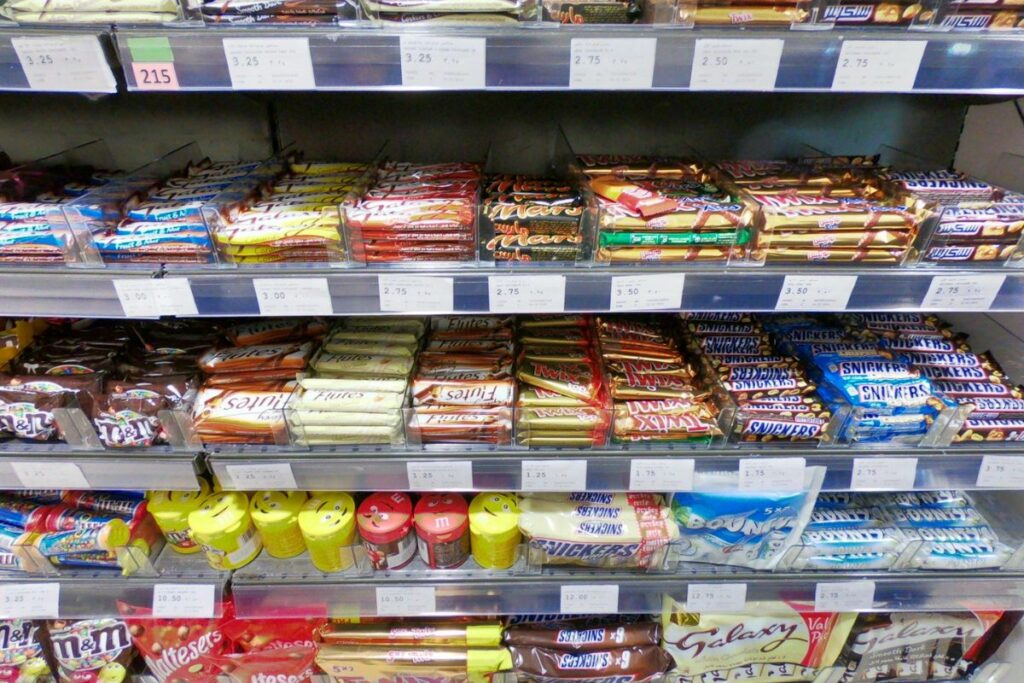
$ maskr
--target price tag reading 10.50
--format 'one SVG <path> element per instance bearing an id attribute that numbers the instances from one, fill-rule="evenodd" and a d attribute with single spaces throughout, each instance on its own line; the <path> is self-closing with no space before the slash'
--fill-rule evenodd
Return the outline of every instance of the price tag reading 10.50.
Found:
<path id="1" fill-rule="evenodd" d="M 376 604 L 377 616 L 415 616 L 437 612 L 436 599 L 434 587 L 396 586 L 392 587 L 376 587 Z"/>
<path id="2" fill-rule="evenodd" d="M 215 586 L 210 584 L 155 584 L 153 590 L 153 599 L 152 608 L 154 617 L 161 618 L 210 618 L 214 616 L 215 607 Z"/>

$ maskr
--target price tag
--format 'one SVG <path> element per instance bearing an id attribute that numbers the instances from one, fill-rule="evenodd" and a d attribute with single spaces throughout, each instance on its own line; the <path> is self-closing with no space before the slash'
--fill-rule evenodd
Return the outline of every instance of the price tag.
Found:
<path id="1" fill-rule="evenodd" d="M 990 309 L 1006 278 L 1006 275 L 952 275 L 948 276 L 933 276 L 928 291 L 921 304 L 922 309 L 950 311 L 964 310 L 971 311 L 985 311 Z"/>
<path id="2" fill-rule="evenodd" d="M 57 618 L 59 614 L 59 603 L 60 583 L 21 583 L 14 585 L 0 586 L 0 618 Z"/>
<path id="3" fill-rule="evenodd" d="M 165 279 L 114 279 L 113 283 L 125 316 L 130 318 L 137 317 L 182 316 L 197 315 L 198 311 L 188 278 L 167 278 Z"/>
<path id="4" fill-rule="evenodd" d="M 488 276 L 489 310 L 496 313 L 506 313 L 523 312 L 542 313 L 563 312 L 565 308 L 565 277 L 560 275 L 548 276 Z"/>
<path id="5" fill-rule="evenodd" d="M 442 37 L 423 34 L 400 36 L 402 84 L 406 87 L 440 89 L 484 89 L 486 85 L 486 38 Z"/>
<path id="6" fill-rule="evenodd" d="M 436 612 L 435 587 L 397 586 L 393 587 L 376 587 L 377 616 L 417 616 Z"/>
<path id="7" fill-rule="evenodd" d="M 14 37 L 11 41 L 31 90 L 58 92 L 116 92 L 116 83 L 97 36 L 82 36 Z"/>
<path id="8" fill-rule="evenodd" d="M 587 489 L 587 460 L 565 460 L 559 459 L 538 461 L 534 460 L 522 460 L 521 475 L 521 491 L 573 492 Z"/>
<path id="9" fill-rule="evenodd" d="M 611 281 L 610 311 L 640 311 L 674 309 L 681 309 L 685 274 L 664 274 L 662 275 L 612 276 Z"/>
<path id="10" fill-rule="evenodd" d="M 454 295 L 453 278 L 448 277 L 379 275 L 378 280 L 378 291 L 381 312 L 414 312 L 419 314 L 431 312 L 449 312 L 454 310 Z"/>
<path id="11" fill-rule="evenodd" d="M 693 489 L 694 471 L 694 459 L 674 459 L 658 458 L 656 459 L 632 459 L 630 466 L 630 476 L 629 491 L 689 491 Z"/>
<path id="12" fill-rule="evenodd" d="M 152 613 L 154 618 L 214 618 L 215 586 L 208 584 L 156 584 L 153 588 L 153 594 Z"/>
<path id="13" fill-rule="evenodd" d="M 723 613 L 737 613 L 745 611 L 746 603 L 747 585 L 743 583 L 725 583 L 723 584 L 688 584 L 687 591 L 686 608 L 688 612 Z"/>
<path id="14" fill-rule="evenodd" d="M 832 84 L 832 90 L 839 91 L 874 92 L 905 92 L 913 89 L 927 41 L 889 40 L 845 40 L 842 45 Z"/>
<path id="15" fill-rule="evenodd" d="M 573 38 L 571 42 L 569 87 L 576 89 L 599 90 L 636 90 L 652 88 L 657 47 L 657 38 L 617 38 L 609 39 Z"/>
<path id="16" fill-rule="evenodd" d="M 226 464 L 226 470 L 230 478 L 233 489 L 238 490 L 258 491 L 263 490 L 293 490 L 298 488 L 290 463 L 269 463 L 267 464 Z"/>
<path id="17" fill-rule="evenodd" d="M 875 583 L 871 581 L 854 581 L 850 582 L 829 582 L 816 584 L 815 599 L 815 612 L 854 612 L 864 610 L 869 610 L 873 607 L 875 591 Z"/>
<path id="18" fill-rule="evenodd" d="M 913 489 L 916 480 L 917 464 L 917 458 L 855 458 L 853 462 L 853 470 L 851 480 L 851 490 L 898 490 L 903 491 Z"/>
<path id="19" fill-rule="evenodd" d="M 233 90 L 314 90 L 316 86 L 308 38 L 304 37 L 288 38 L 223 38 L 223 46 Z"/>
<path id="20" fill-rule="evenodd" d="M 333 307 L 327 278 L 256 278 L 253 282 L 261 315 L 270 316 L 326 315 L 334 315 Z"/>
<path id="21" fill-rule="evenodd" d="M 560 614 L 618 614 L 619 590 L 619 585 L 608 585 L 597 584 L 593 585 L 561 585 Z"/>
<path id="22" fill-rule="evenodd" d="M 690 82 L 690 90 L 770 91 L 774 89 L 784 46 L 784 39 L 698 39 L 695 45 Z"/>
<path id="23" fill-rule="evenodd" d="M 806 462 L 804 458 L 763 458 L 759 457 L 742 459 L 739 464 L 739 489 L 745 491 L 791 491 L 802 490 L 804 483 Z"/>
<path id="24" fill-rule="evenodd" d="M 829 311 L 841 311 L 845 310 L 853 290 L 858 280 L 857 276 L 802 276 L 786 275 L 774 310 Z"/>
<path id="25" fill-rule="evenodd" d="M 415 462 L 407 462 L 408 488 L 413 491 L 432 491 L 473 490 L 473 471 L 472 462 L 464 461 L 449 461 Z"/>
<path id="26" fill-rule="evenodd" d="M 173 62 L 148 63 L 144 62 L 131 62 L 137 90 L 175 91 L 180 89 L 175 66 Z"/>
<path id="27" fill-rule="evenodd" d="M 28 489 L 89 489 L 90 485 L 79 466 L 69 462 L 33 461 L 31 462 L 10 462 L 11 466 L 21 485 Z"/>
<path id="28" fill-rule="evenodd" d="M 985 455 L 982 460 L 976 482 L 978 488 L 994 488 L 1015 489 L 1024 488 L 1024 458 L 1018 456 L 1000 455 Z"/>

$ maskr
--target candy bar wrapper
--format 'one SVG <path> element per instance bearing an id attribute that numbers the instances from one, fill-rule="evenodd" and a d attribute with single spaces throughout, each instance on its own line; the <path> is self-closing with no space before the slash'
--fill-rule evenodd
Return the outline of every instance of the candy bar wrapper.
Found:
<path id="1" fill-rule="evenodd" d="M 249 683 L 260 680 L 271 680 L 304 683 L 310 681 L 317 672 L 314 662 L 317 654 L 316 643 L 301 645 L 295 645 L 266 649 L 252 650 L 237 654 L 204 655 L 199 661 L 204 668 L 209 668 L 216 674 L 221 674 L 213 679 L 221 681 L 221 676 L 226 678 L 232 683 Z"/>
<path id="2" fill-rule="evenodd" d="M 60 683 L 121 683 L 126 680 L 134 651 L 127 624 L 119 619 L 106 618 L 92 620 L 70 621 L 59 620 L 48 622 L 48 630 Z"/>
<path id="3" fill-rule="evenodd" d="M 13 437 L 35 441 L 47 441 L 58 438 L 60 434 L 53 410 L 68 405 L 68 393 L 46 393 L 0 388 L 0 435 L 6 434 Z"/>
<path id="4" fill-rule="evenodd" d="M 331 645 L 367 646 L 424 647 L 496 647 L 502 644 L 502 626 L 496 622 L 468 622 L 462 623 L 453 621 L 431 622 L 416 621 L 408 624 L 393 622 L 325 625 L 318 633 L 320 642 Z"/>
<path id="5" fill-rule="evenodd" d="M 320 618 L 292 619 L 246 619 L 236 618 L 224 622 L 222 629 L 224 634 L 233 644 L 236 649 L 244 653 L 300 646 L 309 647 L 317 647 L 316 635 L 325 624 L 325 619 Z"/>
<path id="6" fill-rule="evenodd" d="M 100 440 L 107 448 L 128 448 L 149 447 L 166 440 L 158 415 L 160 411 L 168 407 L 167 401 L 162 398 L 133 398 L 126 395 L 98 395 L 93 404 L 93 422 Z"/>
<path id="7" fill-rule="evenodd" d="M 45 630 L 41 622 L 22 619 L 8 619 L 0 621 L 0 662 L 0 679 L 14 683 L 52 683 L 54 678 L 47 661 L 46 650 L 44 646 Z"/>
<path id="8" fill-rule="evenodd" d="M 688 612 L 683 604 L 666 595 L 662 612 L 663 647 L 675 661 L 676 671 L 685 680 L 702 680 L 703 675 L 712 675 L 719 680 L 750 681 L 754 683 L 812 683 L 821 669 L 835 665 L 857 615 L 844 613 L 797 611 L 809 607 L 788 602 L 749 602 L 743 614 L 720 615 Z"/>
<path id="9" fill-rule="evenodd" d="M 611 678 L 617 680 L 641 682 L 653 679 L 666 672 L 672 666 L 672 660 L 666 651 L 654 644 L 624 648 L 610 648 L 605 650 L 588 652 L 569 652 L 533 646 L 509 646 L 515 672 L 537 682 L 571 680 L 589 681 Z"/>
<path id="10" fill-rule="evenodd" d="M 513 626 L 506 630 L 505 642 L 509 645 L 520 647 L 530 647 L 573 652 L 589 652 L 620 648 L 628 648 L 659 645 L 661 638 L 661 628 L 659 624 L 650 622 L 620 624 L 598 624 L 591 627 L 576 627 L 572 624 L 554 628 L 526 624 Z"/>
<path id="11" fill-rule="evenodd" d="M 472 649 L 445 647 L 383 647 L 322 645 L 317 655 L 316 664 L 336 683 L 345 683 L 352 680 L 379 681 L 391 681 L 421 679 L 451 683 L 482 683 L 490 679 L 490 674 L 512 669 L 512 661 L 508 651 L 502 648 Z"/>

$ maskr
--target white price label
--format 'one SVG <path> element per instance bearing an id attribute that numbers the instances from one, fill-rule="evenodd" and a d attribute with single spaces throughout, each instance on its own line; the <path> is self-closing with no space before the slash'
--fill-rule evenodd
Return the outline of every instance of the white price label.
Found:
<path id="1" fill-rule="evenodd" d="M 916 480 L 917 464 L 917 458 L 855 458 L 853 462 L 853 468 L 851 480 L 851 490 L 899 490 L 903 491 L 913 489 Z"/>
<path id="2" fill-rule="evenodd" d="M 874 603 L 875 585 L 874 581 L 852 581 L 850 582 L 829 582 L 816 584 L 815 597 L 815 612 L 853 612 L 872 609 Z"/>
<path id="3" fill-rule="evenodd" d="M 230 479 L 233 490 L 259 491 L 264 490 L 293 490 L 298 488 L 290 463 L 268 463 L 266 464 L 229 464 L 225 466 Z"/>
<path id="4" fill-rule="evenodd" d="M 444 89 L 484 89 L 486 85 L 486 38 L 442 37 L 423 34 L 400 36 L 402 83 L 405 87 Z"/>
<path id="5" fill-rule="evenodd" d="M 316 88 L 308 37 L 290 38 L 223 38 L 223 46 L 233 90 L 311 90 Z"/>
<path id="6" fill-rule="evenodd" d="M 695 45 L 693 62 L 691 67 L 690 90 L 770 91 L 774 90 L 785 40 L 777 39 L 697 39 Z"/>
<path id="7" fill-rule="evenodd" d="M 113 283 L 125 316 L 130 318 L 139 317 L 182 316 L 197 315 L 198 311 L 188 278 L 166 278 L 164 279 L 114 279 Z"/>
<path id="8" fill-rule="evenodd" d="M 616 614 L 619 610 L 619 585 L 596 584 L 594 585 L 561 585 L 560 614 Z"/>
<path id="9" fill-rule="evenodd" d="M 215 592 L 215 586 L 210 584 L 155 584 L 153 590 L 152 615 L 156 618 L 214 618 Z"/>
<path id="10" fill-rule="evenodd" d="M 665 274 L 663 275 L 612 276 L 609 311 L 643 311 L 681 308 L 685 274 Z"/>
<path id="11" fill-rule="evenodd" d="M 10 39 L 31 89 L 55 92 L 116 92 L 116 83 L 100 44 L 98 36 L 66 36 L 62 37 L 18 37 Z"/>
<path id="12" fill-rule="evenodd" d="M 587 490 L 587 460 L 557 460 L 523 460 L 521 468 L 521 483 L 520 490 L 528 492 L 533 491 L 568 492 Z"/>
<path id="13" fill-rule="evenodd" d="M 448 277 L 379 275 L 378 280 L 378 291 L 381 312 L 412 312 L 420 314 L 434 311 L 449 312 L 454 309 L 454 293 L 453 278 Z"/>
<path id="14" fill-rule="evenodd" d="M 544 313 L 563 312 L 565 308 L 565 276 L 557 275 L 548 276 L 488 276 L 489 310 L 496 313 L 510 313 L 521 312 Z"/>
<path id="15" fill-rule="evenodd" d="M 982 460 L 976 482 L 978 488 L 996 488 L 1013 489 L 1024 488 L 1024 458 L 1018 456 L 1002 455 L 985 455 Z"/>
<path id="16" fill-rule="evenodd" d="M 921 304 L 921 309 L 949 311 L 985 311 L 990 309 L 1006 279 L 1005 275 L 952 275 L 948 276 L 933 276 L 928 291 Z"/>
<path id="17" fill-rule="evenodd" d="M 14 462 L 10 463 L 16 477 L 25 488 L 32 489 L 89 489 L 90 485 L 79 466 L 69 462 L 33 461 L 29 462 Z"/>
<path id="18" fill-rule="evenodd" d="M 650 459 L 631 459 L 629 491 L 689 491 L 693 489 L 695 462 L 691 459 L 683 459 L 654 458 Z"/>
<path id="19" fill-rule="evenodd" d="M 689 584 L 687 588 L 686 608 L 688 612 L 723 613 L 737 613 L 745 611 L 746 603 L 747 585 L 743 583 L 725 583 L 723 584 Z"/>
<path id="20" fill-rule="evenodd" d="M 572 38 L 570 53 L 570 88 L 594 90 L 636 90 L 652 88 L 657 47 L 657 38 L 616 38 L 610 39 Z"/>
<path id="21" fill-rule="evenodd" d="M 927 41 L 889 40 L 845 40 L 842 45 L 832 84 L 833 91 L 877 92 L 905 92 L 913 89 Z"/>
<path id="22" fill-rule="evenodd" d="M 858 280 L 857 276 L 802 276 L 786 275 L 784 282 L 775 306 L 775 310 L 826 311 L 844 311 Z"/>
<path id="23" fill-rule="evenodd" d="M 272 316 L 320 315 L 332 315 L 334 311 L 327 278 L 256 278 L 253 282 L 261 315 Z"/>
<path id="24" fill-rule="evenodd" d="M 419 616 L 430 613 L 436 612 L 436 600 L 434 587 L 398 586 L 394 587 L 376 587 L 376 602 L 377 616 Z"/>
<path id="25" fill-rule="evenodd" d="M 739 464 L 739 489 L 746 491 L 793 491 L 802 490 L 804 483 L 806 462 L 804 458 L 768 458 L 759 457 L 742 459 Z"/>
<path id="26" fill-rule="evenodd" d="M 22 583 L 12 585 L 0 586 L 0 618 L 57 618 L 59 614 L 59 605 L 60 583 Z"/>
<path id="27" fill-rule="evenodd" d="M 472 462 L 464 461 L 434 461 L 432 462 L 407 462 L 408 488 L 413 491 L 434 491 L 473 490 L 473 469 Z"/>

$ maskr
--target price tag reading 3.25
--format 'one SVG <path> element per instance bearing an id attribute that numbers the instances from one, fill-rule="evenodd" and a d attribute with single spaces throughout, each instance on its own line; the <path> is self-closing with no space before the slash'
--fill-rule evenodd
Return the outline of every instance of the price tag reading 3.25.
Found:
<path id="1" fill-rule="evenodd" d="M 921 304 L 921 309 L 949 311 L 985 311 L 990 309 L 1006 279 L 1006 275 L 952 275 L 950 276 L 934 276 L 931 280 L 929 289 Z"/>
<path id="2" fill-rule="evenodd" d="M 562 460 L 523 460 L 521 467 L 521 482 L 520 491 L 530 491 L 570 492 L 585 490 L 587 486 L 587 460 Z"/>
<path id="3" fill-rule="evenodd" d="M 264 464 L 226 464 L 226 470 L 230 479 L 232 490 L 258 491 L 263 490 L 294 490 L 298 488 L 290 463 L 268 463 Z"/>
<path id="4" fill-rule="evenodd" d="M 691 69 L 690 90 L 768 91 L 774 89 L 785 41 L 777 39 L 698 39 L 695 44 L 694 57 Z"/>
<path id="5" fill-rule="evenodd" d="M 233 90 L 314 90 L 316 86 L 308 37 L 290 38 L 223 38 L 223 46 Z"/>
<path id="6" fill-rule="evenodd" d="M 851 490 L 913 490 L 916 479 L 917 465 L 917 458 L 855 458 L 853 462 L 853 469 L 851 477 Z"/>
<path id="7" fill-rule="evenodd" d="M 550 276 L 488 276 L 489 312 L 500 313 L 531 312 L 538 313 L 557 313 L 565 311 L 565 276 L 554 275 Z"/>
<path id="8" fill-rule="evenodd" d="M 376 602 L 377 616 L 418 616 L 436 612 L 436 599 L 434 587 L 397 586 L 393 587 L 376 587 Z"/>
<path id="9" fill-rule="evenodd" d="M 786 275 L 774 310 L 835 311 L 844 311 L 858 280 L 857 276 L 800 276 Z"/>
<path id="10" fill-rule="evenodd" d="M 682 296 L 685 279 L 684 274 L 666 274 L 662 275 L 616 276 L 611 277 L 610 304 L 608 309 L 614 312 L 623 311 L 673 310 L 681 308 Z"/>
<path id="11" fill-rule="evenodd" d="M 327 279 L 323 278 L 255 278 L 253 282 L 261 315 L 274 316 L 317 315 L 333 315 L 333 307 Z"/>
<path id="12" fill-rule="evenodd" d="M 447 277 L 417 276 L 402 276 L 380 275 L 378 279 L 378 291 L 381 312 L 404 312 L 421 314 L 431 312 L 451 312 L 454 307 L 454 291 L 453 278 Z"/>
<path id="13" fill-rule="evenodd" d="M 56 92 L 116 92 L 116 82 L 100 45 L 98 36 L 81 36 L 15 37 L 10 40 L 30 87 L 33 90 Z"/>
<path id="14" fill-rule="evenodd" d="M 482 89 L 486 87 L 486 38 L 442 37 L 423 34 L 419 35 L 401 35 L 400 42 L 402 85 L 406 87 L 441 89 Z"/>
<path id="15" fill-rule="evenodd" d="M 60 583 L 22 583 L 0 586 L 0 618 L 57 618 L 59 614 Z"/>
<path id="16" fill-rule="evenodd" d="M 928 41 L 888 40 L 844 40 L 833 77 L 832 91 L 878 92 L 905 92 L 913 89 L 923 55 Z"/>
<path id="17" fill-rule="evenodd" d="M 639 90 L 652 88 L 657 47 L 657 38 L 618 38 L 608 39 L 572 38 L 570 52 L 570 88 L 593 90 Z"/>
<path id="18" fill-rule="evenodd" d="M 1004 455 L 987 455 L 983 457 L 975 485 L 981 488 L 993 488 L 1016 489 L 1024 487 L 1024 458 L 1018 456 Z"/>
<path id="19" fill-rule="evenodd" d="M 579 585 L 561 585 L 560 614 L 616 614 L 619 610 L 619 586 L 602 584 L 592 585 Z"/>
<path id="20" fill-rule="evenodd" d="M 739 489 L 746 491 L 794 491 L 801 490 L 804 485 L 806 462 L 804 458 L 767 458 L 760 457 L 742 459 L 739 463 Z"/>
<path id="21" fill-rule="evenodd" d="M 472 462 L 466 461 L 441 461 L 417 462 L 409 461 L 407 465 L 408 488 L 413 491 L 440 491 L 473 490 L 473 469 Z"/>

